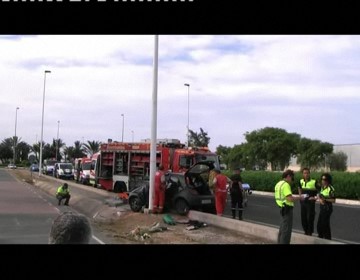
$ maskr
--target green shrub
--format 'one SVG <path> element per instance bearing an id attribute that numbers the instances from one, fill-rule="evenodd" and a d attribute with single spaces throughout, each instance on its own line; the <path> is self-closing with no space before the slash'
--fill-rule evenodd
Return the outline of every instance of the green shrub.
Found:
<path id="1" fill-rule="evenodd" d="M 335 189 L 335 193 L 337 198 L 351 199 L 360 199 L 360 172 L 351 173 L 347 172 L 334 171 L 329 173 L 333 176 L 333 185 Z M 243 171 L 241 174 L 244 183 L 248 183 L 252 190 L 264 191 L 273 192 L 275 187 L 276 183 L 282 179 L 282 172 L 262 171 Z M 298 193 L 298 186 L 299 182 L 302 177 L 302 172 L 295 172 L 295 183 L 293 186 L 293 193 L 296 194 Z M 320 183 L 322 172 L 311 172 L 311 177 L 316 180 Z M 225 175 L 230 176 L 231 172 L 227 170 L 223 172 Z"/>

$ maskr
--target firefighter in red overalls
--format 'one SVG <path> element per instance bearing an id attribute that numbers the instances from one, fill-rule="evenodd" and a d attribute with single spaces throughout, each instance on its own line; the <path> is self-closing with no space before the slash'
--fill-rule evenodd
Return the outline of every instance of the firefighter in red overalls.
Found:
<path id="1" fill-rule="evenodd" d="M 165 174 L 163 165 L 160 164 L 158 169 L 155 175 L 155 191 L 153 203 L 153 213 L 162 213 L 163 211 L 164 204 L 165 198 L 165 191 L 166 187 L 165 178 Z"/>
<path id="2" fill-rule="evenodd" d="M 219 169 L 215 169 L 216 174 L 214 179 L 213 181 L 214 185 L 215 199 L 215 203 L 216 213 L 218 216 L 222 216 L 226 205 L 227 193 L 227 183 L 231 182 L 231 181 L 227 176 L 223 175 Z"/>

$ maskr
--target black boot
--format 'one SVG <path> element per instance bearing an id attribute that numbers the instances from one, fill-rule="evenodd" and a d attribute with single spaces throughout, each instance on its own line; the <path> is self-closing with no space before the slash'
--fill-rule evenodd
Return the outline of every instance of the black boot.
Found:
<path id="1" fill-rule="evenodd" d="M 239 210 L 239 220 L 243 220 L 242 214 L 243 216 L 243 210 Z"/>
<path id="2" fill-rule="evenodd" d="M 232 218 L 235 219 L 236 217 L 235 210 L 232 210 Z"/>

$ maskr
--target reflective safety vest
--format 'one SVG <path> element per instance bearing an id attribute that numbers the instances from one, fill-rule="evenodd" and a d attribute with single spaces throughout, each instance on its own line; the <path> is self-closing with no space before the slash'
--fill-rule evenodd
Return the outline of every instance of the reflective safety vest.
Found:
<path id="1" fill-rule="evenodd" d="M 309 181 L 305 182 L 305 180 L 303 179 L 300 180 L 301 188 L 304 190 L 316 190 L 316 180 L 312 179 Z"/>
<path id="2" fill-rule="evenodd" d="M 278 206 L 282 208 L 284 205 L 285 204 L 292 207 L 294 206 L 294 203 L 287 200 L 285 196 L 292 195 L 291 187 L 289 183 L 283 180 L 282 180 L 278 182 L 275 187 L 275 199 Z"/>
<path id="3" fill-rule="evenodd" d="M 335 197 L 334 194 L 335 188 L 334 190 L 333 186 L 329 185 L 325 188 L 321 188 L 320 194 L 326 199 L 330 198 L 334 198 Z"/>
<path id="4" fill-rule="evenodd" d="M 62 195 L 66 195 L 70 193 L 69 189 L 64 189 L 63 186 L 59 186 L 61 187 L 58 187 L 56 194 L 58 195 L 58 194 Z"/>

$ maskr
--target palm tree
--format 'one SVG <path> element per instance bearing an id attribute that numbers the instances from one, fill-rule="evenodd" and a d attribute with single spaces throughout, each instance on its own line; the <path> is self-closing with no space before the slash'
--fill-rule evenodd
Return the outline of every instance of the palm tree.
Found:
<path id="1" fill-rule="evenodd" d="M 39 162 L 39 157 L 38 157 L 40 153 L 40 142 L 38 143 L 33 144 L 30 148 L 30 151 L 34 153 L 35 155 L 36 161 Z"/>
<path id="2" fill-rule="evenodd" d="M 86 155 L 84 151 L 84 149 L 85 149 L 80 141 L 75 141 L 74 144 L 74 158 L 78 158 L 85 157 Z"/>
<path id="3" fill-rule="evenodd" d="M 54 152 L 54 156 L 55 158 L 57 154 L 57 156 L 56 160 L 59 161 L 59 159 L 61 159 L 60 149 L 65 147 L 66 145 L 60 138 L 58 139 L 53 139 L 53 145 L 52 143 L 51 148 Z M 57 149 L 57 153 L 56 151 Z"/>
<path id="4" fill-rule="evenodd" d="M 94 154 L 98 152 L 100 149 L 101 142 L 99 141 L 87 141 L 87 144 L 83 144 L 84 148 L 84 152 L 88 154 L 90 157 Z"/>

